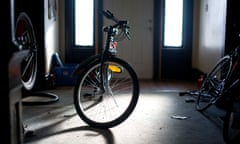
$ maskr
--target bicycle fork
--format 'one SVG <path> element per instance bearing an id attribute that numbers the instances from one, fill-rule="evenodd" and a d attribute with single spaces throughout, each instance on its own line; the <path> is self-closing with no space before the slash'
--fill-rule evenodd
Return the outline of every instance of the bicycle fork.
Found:
<path id="1" fill-rule="evenodd" d="M 108 68 L 109 66 L 110 65 L 105 63 L 107 59 L 108 55 L 109 54 L 103 54 L 102 58 L 101 59 L 100 74 L 100 87 L 99 85 L 101 92 L 101 93 L 110 92 L 111 90 L 110 86 L 111 74 L 111 70 L 110 72 Z"/>

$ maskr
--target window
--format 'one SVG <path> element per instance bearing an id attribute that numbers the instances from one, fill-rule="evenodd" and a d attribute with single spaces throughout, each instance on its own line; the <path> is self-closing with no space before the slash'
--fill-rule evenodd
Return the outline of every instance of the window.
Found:
<path id="1" fill-rule="evenodd" d="M 94 0 L 75 0 L 75 21 L 74 25 L 75 29 L 75 45 L 80 46 L 93 46 L 94 44 Z"/>
<path id="2" fill-rule="evenodd" d="M 100 0 L 65 0 L 65 35 L 65 62 L 68 63 L 79 63 L 89 57 L 95 54 L 102 49 L 102 43 L 101 41 L 102 37 L 102 29 L 98 27 L 102 27 L 102 22 L 100 13 L 97 12 L 102 9 L 102 1 Z"/>
<path id="3" fill-rule="evenodd" d="M 165 7 L 164 12 L 164 35 L 163 46 L 166 47 L 182 47 L 182 34 L 183 16 L 183 0 L 165 0 L 164 7 Z"/>

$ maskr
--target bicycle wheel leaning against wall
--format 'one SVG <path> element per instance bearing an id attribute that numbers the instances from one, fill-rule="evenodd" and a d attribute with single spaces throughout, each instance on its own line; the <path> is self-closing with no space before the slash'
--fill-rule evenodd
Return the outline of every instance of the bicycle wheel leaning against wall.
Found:
<path id="1" fill-rule="evenodd" d="M 17 46 L 21 49 L 25 49 L 30 51 L 28 52 L 27 56 L 23 59 L 21 66 L 21 78 L 23 86 L 26 90 L 30 90 L 34 87 L 37 75 L 37 44 L 33 26 L 31 21 L 28 15 L 24 12 L 20 13 L 16 21 L 16 25 L 15 34 Z"/>

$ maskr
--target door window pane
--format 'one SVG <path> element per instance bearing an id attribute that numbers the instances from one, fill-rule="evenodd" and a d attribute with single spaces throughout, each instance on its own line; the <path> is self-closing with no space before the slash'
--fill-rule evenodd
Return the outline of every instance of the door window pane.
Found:
<path id="1" fill-rule="evenodd" d="M 183 0 L 165 0 L 165 6 L 164 25 L 164 44 L 163 42 L 164 47 L 181 47 L 182 45 L 182 33 L 183 15 Z"/>
<path id="2" fill-rule="evenodd" d="M 75 45 L 86 46 L 93 46 L 94 42 L 94 0 L 75 0 Z"/>

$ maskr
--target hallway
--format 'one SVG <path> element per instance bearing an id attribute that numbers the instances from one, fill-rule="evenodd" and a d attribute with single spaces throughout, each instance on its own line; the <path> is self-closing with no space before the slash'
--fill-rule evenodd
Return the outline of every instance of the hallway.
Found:
<path id="1" fill-rule="evenodd" d="M 87 126 L 79 117 L 74 110 L 72 98 L 73 92 L 73 87 L 58 87 L 52 90 L 47 90 L 59 96 L 59 100 L 55 103 L 44 105 L 23 105 L 23 120 L 25 129 L 34 131 L 33 136 L 25 136 L 25 144 L 108 144 L 224 144 L 222 137 L 222 121 L 220 118 L 224 113 L 222 110 L 218 109 L 214 106 L 202 113 L 197 112 L 194 107 L 195 103 L 187 100 L 194 100 L 194 97 L 188 96 L 179 96 L 179 92 L 197 89 L 195 82 L 177 82 L 179 81 L 162 82 L 142 81 L 140 84 L 140 97 L 136 108 L 130 117 L 125 121 L 119 125 L 110 129 L 105 130 L 95 129 Z"/>

